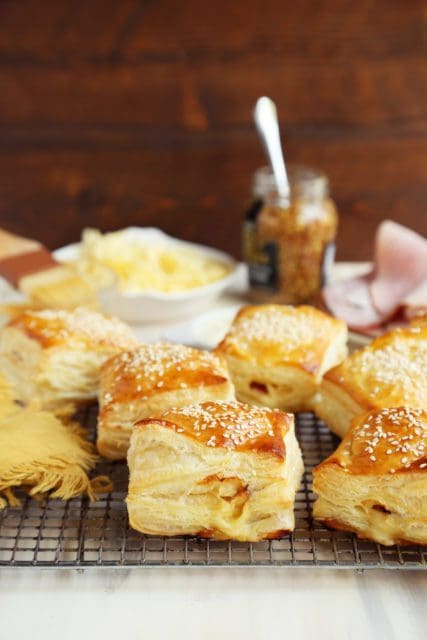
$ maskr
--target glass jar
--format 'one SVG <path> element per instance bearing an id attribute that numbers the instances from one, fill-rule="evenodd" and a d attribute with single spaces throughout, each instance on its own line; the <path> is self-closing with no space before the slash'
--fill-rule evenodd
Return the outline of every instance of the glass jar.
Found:
<path id="1" fill-rule="evenodd" d="M 326 176 L 310 168 L 290 165 L 288 171 L 290 186 L 290 197 L 283 197 L 278 193 L 274 177 L 269 166 L 255 171 L 253 185 L 254 200 L 245 219 L 243 234 L 243 257 L 249 268 L 250 297 L 253 301 L 295 304 L 314 302 L 318 293 L 328 280 L 334 259 L 338 216 L 335 206 L 329 195 L 329 184 Z"/>

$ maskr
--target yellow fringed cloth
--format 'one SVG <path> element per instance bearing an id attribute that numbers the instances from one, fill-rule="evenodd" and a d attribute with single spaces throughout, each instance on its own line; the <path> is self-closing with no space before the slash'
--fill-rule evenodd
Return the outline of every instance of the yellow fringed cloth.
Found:
<path id="1" fill-rule="evenodd" d="M 88 473 L 96 464 L 97 458 L 92 444 L 85 440 L 79 425 L 62 423 L 54 414 L 29 407 L 24 409 L 15 402 L 12 389 L 0 378 L 0 510 L 8 505 L 19 506 L 19 500 L 14 496 L 13 488 L 22 487 L 27 490 L 31 496 L 43 495 L 49 492 L 52 498 L 68 499 L 85 494 L 91 499 L 95 498 L 97 492 L 111 491 L 111 482 L 106 476 L 100 476 L 90 481 Z"/>

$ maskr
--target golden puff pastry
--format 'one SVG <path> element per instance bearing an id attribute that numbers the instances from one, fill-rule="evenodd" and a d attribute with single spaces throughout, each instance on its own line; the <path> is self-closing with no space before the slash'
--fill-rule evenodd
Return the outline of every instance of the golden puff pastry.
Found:
<path id="1" fill-rule="evenodd" d="M 339 365 L 326 373 L 323 380 L 313 406 L 316 413 L 334 433 L 341 437 L 345 435 L 353 418 L 365 411 L 403 405 L 418 408 L 427 407 L 427 324 L 393 330 L 374 340 L 367 346 L 353 353 Z"/>
<path id="2" fill-rule="evenodd" d="M 329 526 L 337 529 L 353 531 L 361 538 L 367 538 L 385 545 L 402 543 L 427 544 L 427 410 L 400 407 L 372 411 L 357 417 L 335 453 L 313 470 L 314 480 L 313 489 L 319 495 L 314 505 L 314 517 Z"/>
<path id="3" fill-rule="evenodd" d="M 229 332 L 216 349 L 216 353 L 224 354 L 227 360 L 231 377 L 235 385 L 237 400 L 292 412 L 311 409 L 311 399 L 316 391 L 325 371 L 339 363 L 347 354 L 347 329 L 344 323 L 310 306 L 293 307 L 281 305 L 245 306 L 237 315 Z"/>
<path id="4" fill-rule="evenodd" d="M 130 476 L 127 504 L 131 526 L 144 533 L 169 536 L 190 534 L 208 538 L 253 541 L 278 537 L 294 528 L 294 501 L 303 471 L 301 454 L 294 432 L 294 419 L 292 415 L 233 402 L 210 402 L 165 412 L 160 417 L 143 420 L 135 424 L 128 453 Z"/>
<path id="5" fill-rule="evenodd" d="M 83 403 L 96 400 L 101 366 L 110 357 L 120 351 L 137 345 L 137 341 L 129 327 L 116 319 L 109 319 L 98 313 L 81 308 L 71 312 L 60 310 L 26 311 L 6 325 L 1 332 L 0 368 L 15 388 L 19 397 L 26 403 L 36 398 L 44 408 L 55 409 L 69 403 Z"/>
<path id="6" fill-rule="evenodd" d="M 415 327 L 418 326 L 427 326 L 427 310 L 422 312 L 421 312 L 412 319 L 410 324 Z"/>
<path id="7" fill-rule="evenodd" d="M 208 352 L 179 345 L 163 343 L 140 346 L 133 350 L 124 352 L 110 359 L 104 366 L 101 374 L 99 400 L 100 408 L 98 422 L 97 447 L 102 456 L 111 459 L 121 459 L 126 457 L 133 425 L 137 420 L 159 414 L 172 407 L 179 407 L 210 400 L 227 400 L 234 399 L 234 388 L 229 378 L 227 368 L 223 359 Z"/>

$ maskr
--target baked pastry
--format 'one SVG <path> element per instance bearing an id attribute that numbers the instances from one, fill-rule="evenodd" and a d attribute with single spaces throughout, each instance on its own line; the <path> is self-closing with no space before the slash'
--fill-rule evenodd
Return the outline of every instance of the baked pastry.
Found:
<path id="1" fill-rule="evenodd" d="M 327 372 L 323 380 L 313 406 L 316 413 L 334 433 L 341 437 L 345 435 L 353 418 L 365 411 L 403 405 L 415 408 L 427 408 L 427 324 L 393 330 L 374 340 L 367 346 L 351 354 L 344 362 Z"/>
<path id="2" fill-rule="evenodd" d="M 82 403 L 96 400 L 101 366 L 110 357 L 120 351 L 138 345 L 137 341 L 129 327 L 116 319 L 109 319 L 95 312 L 81 308 L 70 312 L 59 310 L 27 311 L 11 321 L 2 329 L 0 352 L 0 368 L 15 388 L 19 397 L 25 402 L 35 399 L 39 400 L 44 408 L 54 409 L 69 402 Z"/>
<path id="3" fill-rule="evenodd" d="M 403 543 L 427 544 L 427 410 L 400 407 L 372 411 L 357 417 L 335 453 L 313 470 L 314 480 L 313 489 L 319 495 L 314 505 L 314 518 L 336 529 L 354 531 L 360 538 L 368 538 L 384 545 Z"/>
<path id="4" fill-rule="evenodd" d="M 236 396 L 238 400 L 288 411 L 298 411 L 311 409 L 311 399 L 319 384 L 325 371 L 339 363 L 347 354 L 347 329 L 344 323 L 310 306 L 295 307 L 280 305 L 266 305 L 262 306 L 247 306 L 239 311 L 228 333 L 216 349 L 216 353 L 225 355 L 231 376 L 236 388 Z"/>
<path id="5" fill-rule="evenodd" d="M 417 315 L 412 318 L 411 321 L 411 326 L 427 326 L 427 308 L 426 311 L 421 312 Z"/>
<path id="6" fill-rule="evenodd" d="M 135 424 L 128 454 L 130 477 L 127 504 L 131 526 L 144 533 L 169 536 L 187 534 L 210 538 L 250 541 L 279 537 L 294 528 L 293 504 L 303 470 L 301 454 L 294 432 L 294 419 L 292 415 L 246 405 L 236 402 L 209 402 L 164 412 L 160 417 L 142 420 Z"/>
<path id="7" fill-rule="evenodd" d="M 133 350 L 124 352 L 111 359 L 103 366 L 100 383 L 97 446 L 99 452 L 105 457 L 111 459 L 125 459 L 133 425 L 137 420 L 159 414 L 172 407 L 179 407 L 210 400 L 227 400 L 234 399 L 234 388 L 229 378 L 225 362 L 220 358 L 208 352 L 174 344 L 161 343 L 142 345 Z"/>

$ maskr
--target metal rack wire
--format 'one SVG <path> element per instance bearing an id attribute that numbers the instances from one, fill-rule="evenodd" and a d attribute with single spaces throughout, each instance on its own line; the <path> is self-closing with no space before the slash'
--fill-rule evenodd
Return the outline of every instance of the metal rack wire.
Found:
<path id="1" fill-rule="evenodd" d="M 427 548 L 398 546 L 386 547 L 367 541 L 360 541 L 351 533 L 330 531 L 312 519 L 312 503 L 314 498 L 311 487 L 312 479 L 311 469 L 335 449 L 337 441 L 328 429 L 311 414 L 298 414 L 297 419 L 297 433 L 306 466 L 303 481 L 295 502 L 296 527 L 293 533 L 278 540 L 250 543 L 204 540 L 192 537 L 167 538 L 142 535 L 129 527 L 124 499 L 128 480 L 126 464 L 102 461 L 95 472 L 109 474 L 114 482 L 114 491 L 91 503 L 85 498 L 74 499 L 67 502 L 49 499 L 42 503 L 24 496 L 21 508 L 8 508 L 0 512 L 0 566 L 77 567 L 102 566 L 126 567 L 137 566 L 237 566 L 241 567 L 252 566 L 301 567 L 418 569 L 427 568 Z M 89 428 L 94 426 L 96 411 L 90 410 L 85 421 Z"/>

